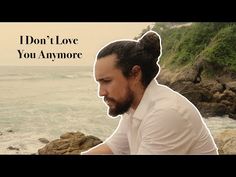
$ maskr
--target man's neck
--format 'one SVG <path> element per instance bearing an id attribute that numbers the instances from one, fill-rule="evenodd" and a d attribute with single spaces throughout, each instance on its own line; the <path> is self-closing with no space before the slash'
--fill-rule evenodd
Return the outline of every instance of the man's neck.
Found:
<path id="1" fill-rule="evenodd" d="M 134 101 L 131 107 L 135 110 L 136 110 L 144 94 L 145 90 L 146 89 L 142 86 L 138 87 L 136 90 L 136 92 L 134 92 Z"/>

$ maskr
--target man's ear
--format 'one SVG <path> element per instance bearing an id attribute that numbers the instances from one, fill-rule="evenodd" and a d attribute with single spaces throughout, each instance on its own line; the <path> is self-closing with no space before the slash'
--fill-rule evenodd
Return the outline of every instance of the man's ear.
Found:
<path id="1" fill-rule="evenodd" d="M 139 81 L 141 78 L 142 70 L 141 72 L 141 67 L 139 65 L 135 65 L 135 67 L 134 65 L 131 71 L 133 77 L 138 78 Z"/>

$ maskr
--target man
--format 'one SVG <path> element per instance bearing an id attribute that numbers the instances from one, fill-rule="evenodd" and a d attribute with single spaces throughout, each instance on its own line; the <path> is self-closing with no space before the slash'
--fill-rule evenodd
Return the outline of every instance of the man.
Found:
<path id="1" fill-rule="evenodd" d="M 155 79 L 159 71 L 159 66 L 157 63 L 161 54 L 161 44 L 159 35 L 153 31 L 149 31 L 138 40 L 124 40 L 112 42 L 100 50 L 97 56 L 97 60 L 94 66 L 95 78 L 99 85 L 99 95 L 108 106 L 108 115 L 113 116 L 123 115 L 118 126 L 114 133 L 106 140 L 102 143 L 81 154 L 153 154 L 157 155 L 162 154 L 218 154 L 217 148 L 212 137 L 199 112 L 194 105 L 189 102 L 186 98 L 176 92 L 165 86 L 158 84 Z"/>

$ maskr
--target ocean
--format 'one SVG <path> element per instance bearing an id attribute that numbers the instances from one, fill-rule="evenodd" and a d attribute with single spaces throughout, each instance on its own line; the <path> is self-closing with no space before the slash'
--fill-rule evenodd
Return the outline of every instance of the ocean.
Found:
<path id="1" fill-rule="evenodd" d="M 46 145 L 37 140 L 44 137 L 50 141 L 58 138 L 63 134 L 67 132 L 81 131 L 87 135 L 93 135 L 98 137 L 104 141 L 114 130 L 118 124 L 119 119 L 113 119 L 107 116 L 107 107 L 97 95 L 97 85 L 93 78 L 92 67 L 76 67 L 72 66 L 62 67 L 42 67 L 38 66 L 30 67 L 16 66 L 18 67 L 8 66 L 2 66 L 0 69 L 0 154 L 30 154 L 37 153 L 37 150 Z"/>
<path id="2" fill-rule="evenodd" d="M 51 141 L 57 139 L 64 133 L 69 132 L 81 131 L 87 135 L 93 135 L 104 141 L 108 137 L 112 134 L 119 122 L 119 118 L 113 119 L 107 116 L 107 107 L 97 95 L 97 85 L 93 78 L 92 66 L 1 66 L 0 69 L 0 154 L 36 154 L 39 148 L 46 146 L 38 138 L 45 138 Z M 218 133 L 226 129 L 236 129 L 236 121 L 226 117 L 215 117 L 213 118 L 204 119 L 209 128 L 212 133 Z"/>

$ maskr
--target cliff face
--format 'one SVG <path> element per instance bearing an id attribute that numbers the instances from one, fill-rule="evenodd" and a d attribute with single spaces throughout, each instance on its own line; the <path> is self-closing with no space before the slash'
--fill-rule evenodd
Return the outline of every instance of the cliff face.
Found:
<path id="1" fill-rule="evenodd" d="M 163 67 L 157 79 L 160 84 L 166 85 L 183 95 L 187 98 L 198 108 L 204 118 L 205 117 L 229 115 L 230 118 L 236 119 L 236 80 L 232 78 L 224 79 L 219 78 L 213 79 L 205 78 L 198 74 L 197 70 L 193 68 L 176 73 L 164 68 Z M 221 77 L 226 77 L 225 75 Z"/>
<path id="2" fill-rule="evenodd" d="M 160 59 L 161 71 L 157 79 L 160 83 L 168 86 L 186 97 L 197 107 L 204 117 L 215 116 L 221 116 L 227 114 L 231 118 L 236 119 L 236 23 L 192 23 L 191 25 L 175 28 L 168 28 L 168 25 L 163 29 L 163 22 L 161 28 L 158 23 L 152 28 L 162 36 L 162 55 Z"/>

